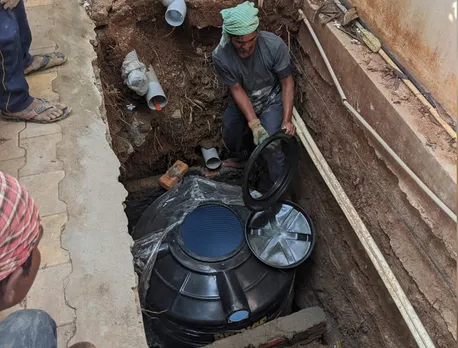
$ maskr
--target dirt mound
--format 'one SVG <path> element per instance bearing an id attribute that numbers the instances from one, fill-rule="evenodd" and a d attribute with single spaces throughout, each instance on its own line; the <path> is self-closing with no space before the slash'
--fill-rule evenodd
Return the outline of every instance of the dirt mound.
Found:
<path id="1" fill-rule="evenodd" d="M 107 116 L 113 141 L 113 147 L 123 166 L 122 174 L 124 179 L 138 178 L 162 172 L 179 157 L 193 165 L 198 159 L 197 151 L 200 142 L 204 140 L 210 141 L 213 146 L 221 147 L 219 140 L 220 117 L 226 93 L 213 71 L 210 57 L 215 41 L 212 37 L 208 46 L 198 35 L 212 36 L 212 31 L 199 32 L 180 27 L 174 30 L 163 21 L 164 9 L 162 5 L 152 6 L 149 1 L 123 2 L 122 6 L 118 0 L 109 13 L 107 26 L 98 30 L 99 42 L 98 51 Z M 146 65 L 152 65 L 169 100 L 168 105 L 161 111 L 153 111 L 148 108 L 144 99 L 138 97 L 123 84 L 120 74 L 121 65 L 125 55 L 135 48 L 141 60 Z M 131 111 L 127 108 L 136 107 Z"/>

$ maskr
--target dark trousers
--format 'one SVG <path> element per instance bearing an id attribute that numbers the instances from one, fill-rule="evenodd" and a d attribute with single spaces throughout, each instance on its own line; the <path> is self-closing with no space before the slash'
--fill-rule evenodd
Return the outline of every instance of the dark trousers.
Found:
<path id="1" fill-rule="evenodd" d="M 254 148 L 253 137 L 252 133 L 244 116 L 237 106 L 230 104 L 223 115 L 223 139 L 225 144 L 232 156 L 242 159 L 247 159 L 249 155 Z M 270 136 L 281 130 L 283 115 L 283 108 L 281 100 L 281 96 L 278 96 L 274 102 L 269 106 L 258 116 L 262 125 Z M 268 165 L 270 179 L 274 182 L 283 172 L 285 165 L 285 160 L 283 152 L 278 148 L 268 148 L 263 151 L 264 157 Z"/>
<path id="2" fill-rule="evenodd" d="M 56 322 L 47 313 L 41 310 L 19 310 L 9 315 L 7 318 L 0 322 L 0 347 L 17 348 L 57 348 Z"/>
<path id="3" fill-rule="evenodd" d="M 33 59 L 29 52 L 32 38 L 25 10 L 23 1 L 21 0 L 15 9 L 10 10 L 6 10 L 0 5 L 0 110 L 7 112 L 18 112 L 24 110 L 33 102 L 33 98 L 29 94 L 29 88 L 24 75 L 24 70 L 32 63 Z"/>

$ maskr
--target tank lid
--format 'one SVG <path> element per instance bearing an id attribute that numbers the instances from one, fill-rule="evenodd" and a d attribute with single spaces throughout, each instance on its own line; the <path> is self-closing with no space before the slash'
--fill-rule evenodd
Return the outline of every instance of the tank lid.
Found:
<path id="1" fill-rule="evenodd" d="M 310 219 L 300 207 L 294 203 L 285 201 L 275 204 L 269 209 L 264 211 L 252 213 L 248 219 L 245 232 L 247 243 L 254 255 L 262 262 L 272 267 L 286 269 L 295 267 L 306 260 L 310 255 L 314 246 L 315 240 L 314 230 Z"/>

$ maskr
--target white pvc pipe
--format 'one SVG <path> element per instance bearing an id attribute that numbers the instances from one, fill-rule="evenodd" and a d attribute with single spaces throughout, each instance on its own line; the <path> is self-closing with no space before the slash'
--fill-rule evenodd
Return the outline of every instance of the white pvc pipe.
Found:
<path id="1" fill-rule="evenodd" d="M 373 136 L 379 143 L 405 171 L 432 200 L 444 212 L 455 222 L 457 222 L 457 217 L 455 213 L 420 179 L 381 137 L 350 104 L 347 99 L 331 65 L 319 41 L 319 40 L 310 23 L 301 9 L 298 10 L 298 11 L 307 27 L 315 43 L 336 86 L 344 106 L 345 106 L 350 113 L 357 119 L 358 123 L 373 135 Z"/>
<path id="2" fill-rule="evenodd" d="M 340 184 L 308 131 L 304 122 L 294 107 L 293 109 L 293 123 L 297 129 L 297 133 L 301 141 L 321 175 L 346 217 L 352 227 L 391 296 L 417 344 L 421 348 L 434 348 L 435 346 L 412 305 L 407 297 L 373 238 Z"/>
<path id="3" fill-rule="evenodd" d="M 201 151 L 205 162 L 205 164 L 208 168 L 214 170 L 221 166 L 221 161 L 217 152 L 215 148 L 211 148 L 207 149 L 208 148 L 201 147 Z"/>
<path id="4" fill-rule="evenodd" d="M 159 82 L 156 74 L 151 65 L 146 73 L 148 80 L 148 88 L 147 92 L 145 96 L 149 108 L 153 110 L 158 110 L 155 104 L 158 104 L 161 109 L 167 105 L 168 100 Z"/>
<path id="5" fill-rule="evenodd" d="M 175 27 L 182 25 L 186 16 L 187 8 L 184 0 L 161 0 L 162 4 L 167 8 L 165 15 L 165 19 L 168 24 Z"/>

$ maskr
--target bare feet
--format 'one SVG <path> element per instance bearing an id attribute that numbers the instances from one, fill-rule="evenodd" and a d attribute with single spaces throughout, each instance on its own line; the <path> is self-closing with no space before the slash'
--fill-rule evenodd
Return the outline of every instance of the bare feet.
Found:
<path id="1" fill-rule="evenodd" d="M 225 167 L 240 169 L 242 169 L 245 167 L 246 161 L 241 161 L 235 158 L 231 158 L 226 160 L 225 159 L 222 163 L 222 166 Z"/>
<path id="2" fill-rule="evenodd" d="M 60 120 L 68 116 L 71 110 L 66 106 L 62 104 L 58 103 L 52 104 L 45 100 L 39 98 L 35 98 L 31 105 L 26 109 L 20 112 L 14 113 L 9 113 L 3 112 L 2 117 L 7 120 L 20 121 L 24 121 L 40 123 L 52 123 Z"/>
<path id="3" fill-rule="evenodd" d="M 69 347 L 70 348 L 97 348 L 92 343 L 86 342 L 80 342 L 78 343 L 77 343 Z"/>

